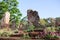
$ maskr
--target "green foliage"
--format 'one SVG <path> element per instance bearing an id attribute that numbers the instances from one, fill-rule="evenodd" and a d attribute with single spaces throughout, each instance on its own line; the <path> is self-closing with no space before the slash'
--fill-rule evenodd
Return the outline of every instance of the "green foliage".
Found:
<path id="1" fill-rule="evenodd" d="M 53 37 L 49 34 L 48 33 L 45 37 L 45 40 L 51 40 L 49 39 Z"/>
<path id="2" fill-rule="evenodd" d="M 10 20 L 11 22 L 14 21 L 17 23 L 15 24 L 19 24 L 20 17 L 22 16 L 22 15 L 18 8 L 17 9 L 18 3 L 18 1 L 16 0 L 2 0 L 0 3 L 0 20 L 2 18 L 3 14 L 7 11 L 11 12 L 10 13 L 10 17 L 11 15 Z"/>
<path id="3" fill-rule="evenodd" d="M 57 39 L 59 39 L 59 37 L 55 35 L 56 36 L 53 36 L 49 34 L 48 33 L 45 37 L 45 40 Z"/>
<path id="4" fill-rule="evenodd" d="M 55 29 L 57 28 L 53 27 L 46 27 L 46 31 L 51 32 L 55 32 L 56 30 Z"/>
<path id="5" fill-rule="evenodd" d="M 56 26 L 56 31 L 59 31 L 60 33 L 60 26 L 58 26 L 57 28 Z"/>
<path id="6" fill-rule="evenodd" d="M 59 38 L 59 37 L 55 35 L 53 38 Z"/>
<path id="7" fill-rule="evenodd" d="M 29 26 L 29 27 L 27 31 L 33 31 L 35 27 L 36 26 L 33 25 Z"/>
<path id="8" fill-rule="evenodd" d="M 40 19 L 40 24 L 44 26 L 46 25 L 46 21 L 44 19 Z"/>
<path id="9" fill-rule="evenodd" d="M 28 23 L 27 20 L 27 16 L 26 16 L 22 18 L 20 22 L 24 24 L 25 25 L 29 24 Z"/>
<path id="10" fill-rule="evenodd" d="M 8 36 L 14 33 L 10 28 L 9 31 L 6 29 L 0 29 L 0 37 L 10 37 Z"/>
<path id="11" fill-rule="evenodd" d="M 24 36 L 25 40 L 26 38 L 30 38 L 28 34 L 25 34 Z"/>
<path id="12" fill-rule="evenodd" d="M 13 31 L 15 32 L 13 33 L 18 33 L 18 29 L 17 29 Z"/>
<path id="13" fill-rule="evenodd" d="M 0 34 L 2 35 L 0 36 L 5 37 L 9 37 L 10 34 L 8 32 L 4 32 Z"/>

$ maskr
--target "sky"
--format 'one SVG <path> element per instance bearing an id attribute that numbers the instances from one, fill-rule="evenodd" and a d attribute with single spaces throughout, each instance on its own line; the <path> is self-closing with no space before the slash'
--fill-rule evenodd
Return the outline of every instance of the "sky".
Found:
<path id="1" fill-rule="evenodd" d="M 17 0 L 19 1 L 19 5 L 18 6 L 22 14 L 22 18 L 23 17 L 27 15 L 27 10 L 30 9 L 38 11 L 39 17 L 42 18 L 55 17 L 53 18 L 58 17 L 60 17 L 60 0 Z"/>

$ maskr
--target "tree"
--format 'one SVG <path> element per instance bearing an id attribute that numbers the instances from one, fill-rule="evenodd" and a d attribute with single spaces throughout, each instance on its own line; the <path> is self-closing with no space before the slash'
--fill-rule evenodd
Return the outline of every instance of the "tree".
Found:
<path id="1" fill-rule="evenodd" d="M 28 22 L 27 16 L 23 17 L 20 21 L 20 24 L 22 24 L 22 28 L 20 29 L 23 29 L 27 31 L 29 31 L 34 30 L 35 26 L 33 25 L 29 25 Z M 21 25 L 20 26 L 21 28 Z"/>
<path id="2" fill-rule="evenodd" d="M 20 20 L 20 24 L 24 24 L 22 26 L 23 26 L 22 29 L 23 27 L 26 31 L 28 28 L 28 20 L 26 15 L 25 17 L 24 17 Z M 18 26 L 20 27 L 20 26 L 22 25 Z"/>
<path id="3" fill-rule="evenodd" d="M 28 20 L 26 15 L 25 17 L 24 17 L 19 21 L 25 25 L 28 24 Z"/>
<path id="4" fill-rule="evenodd" d="M 10 22 L 15 21 L 17 25 L 22 15 L 18 8 L 17 9 L 18 4 L 18 1 L 16 0 L 3 0 L 1 1 L 0 2 L 0 20 L 2 18 L 3 14 L 7 11 L 11 12 L 10 13 L 11 18 L 10 16 Z"/>

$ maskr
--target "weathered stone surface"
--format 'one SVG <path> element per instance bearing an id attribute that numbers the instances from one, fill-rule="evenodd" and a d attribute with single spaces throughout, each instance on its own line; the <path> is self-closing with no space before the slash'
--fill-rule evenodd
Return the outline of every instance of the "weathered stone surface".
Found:
<path id="1" fill-rule="evenodd" d="M 32 24 L 36 27 L 39 27 L 40 25 L 39 21 L 40 19 L 37 11 L 34 11 L 29 9 L 28 11 L 27 9 L 27 13 L 29 25 L 33 25 Z"/>
<path id="2" fill-rule="evenodd" d="M 7 11 L 6 13 L 5 11 L 4 22 L 7 24 L 9 24 L 10 17 L 10 13 Z"/>
<path id="3" fill-rule="evenodd" d="M 1 26 L 2 28 L 7 27 L 9 26 L 10 14 L 8 11 L 6 13 L 5 11 L 5 15 L 4 13 L 2 20 L 1 18 Z"/>
<path id="4" fill-rule="evenodd" d="M 10 24 L 10 28 L 14 30 L 18 27 L 16 27 L 16 22 L 14 21 Z"/>

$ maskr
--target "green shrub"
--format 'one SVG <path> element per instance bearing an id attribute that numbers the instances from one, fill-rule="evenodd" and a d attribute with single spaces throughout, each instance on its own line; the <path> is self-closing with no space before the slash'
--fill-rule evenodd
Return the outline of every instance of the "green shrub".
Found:
<path id="1" fill-rule="evenodd" d="M 55 35 L 56 36 L 53 36 L 49 34 L 48 33 L 45 37 L 44 36 L 45 40 L 57 39 L 59 38 L 59 37 Z"/>
<path id="2" fill-rule="evenodd" d="M 59 37 L 55 35 L 53 38 L 58 39 L 56 38 L 60 38 Z"/>
<path id="3" fill-rule="evenodd" d="M 25 37 L 23 38 L 30 38 L 28 34 L 27 34 L 23 36 Z"/>
<path id="4" fill-rule="evenodd" d="M 10 34 L 6 32 L 4 32 L 0 35 L 3 37 L 9 37 Z"/>
<path id="5" fill-rule="evenodd" d="M 49 34 L 48 33 L 45 37 L 45 40 L 51 40 L 49 39 L 53 37 Z"/>
<path id="6" fill-rule="evenodd" d="M 4 29 L 0 29 L 0 37 L 9 37 L 9 35 L 13 34 L 13 31 L 9 29 L 10 30 Z"/>
<path id="7" fill-rule="evenodd" d="M 26 30 L 29 32 L 34 30 L 35 27 L 36 26 L 33 25 L 29 26 L 30 27 Z"/>

